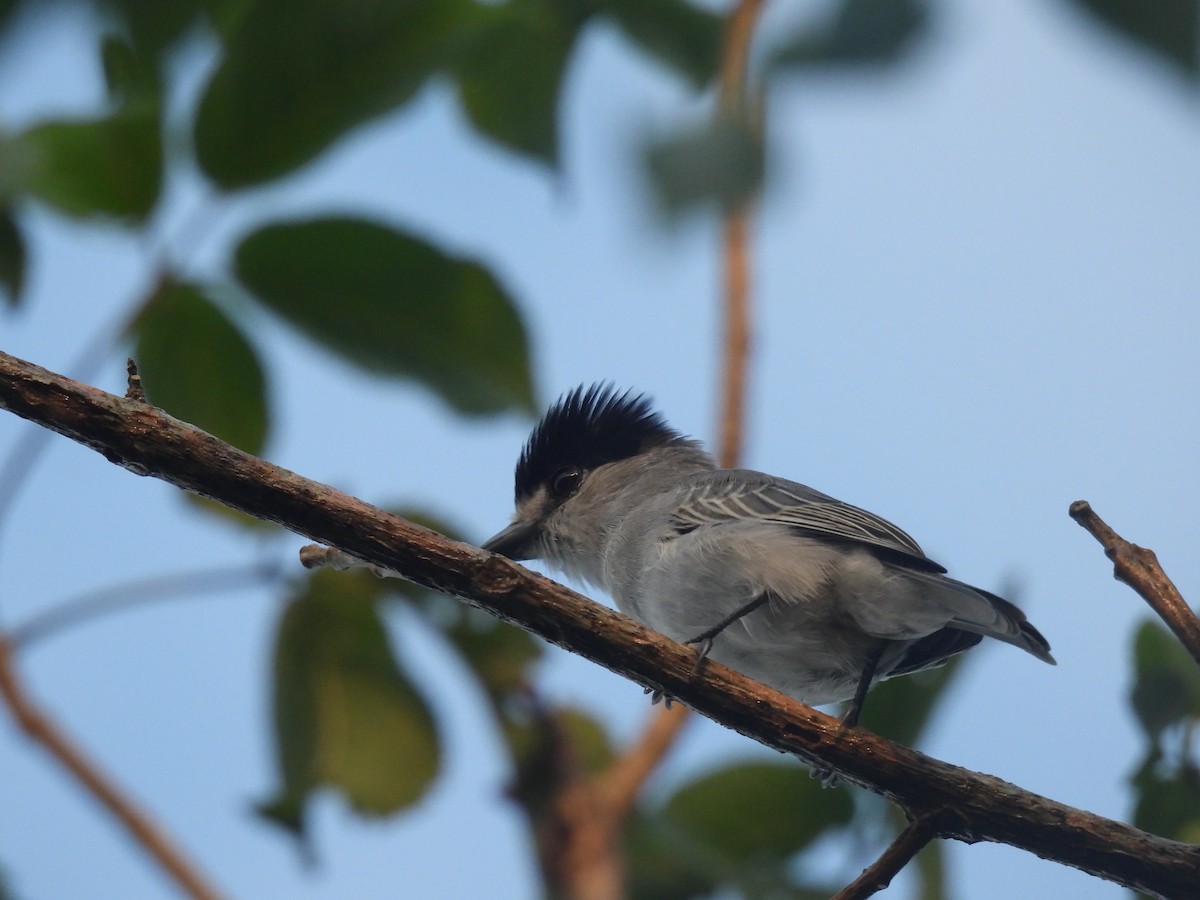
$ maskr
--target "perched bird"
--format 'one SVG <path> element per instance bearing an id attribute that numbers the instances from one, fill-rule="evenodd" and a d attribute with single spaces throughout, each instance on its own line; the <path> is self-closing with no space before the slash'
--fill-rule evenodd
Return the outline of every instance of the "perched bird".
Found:
<path id="1" fill-rule="evenodd" d="M 542 559 L 571 576 L 606 590 L 621 611 L 675 640 L 701 646 L 698 663 L 708 656 L 812 706 L 850 699 L 843 722 L 856 725 L 868 689 L 877 681 L 934 667 L 988 637 L 1010 643 L 1053 665 L 1047 641 L 1017 607 L 999 597 L 946 576 L 910 536 L 884 519 L 797 483 L 755 471 L 721 468 L 701 444 L 670 428 L 646 397 L 599 384 L 574 389 L 553 405 L 532 432 L 515 467 L 515 520 L 483 545 L 514 560 Z"/>

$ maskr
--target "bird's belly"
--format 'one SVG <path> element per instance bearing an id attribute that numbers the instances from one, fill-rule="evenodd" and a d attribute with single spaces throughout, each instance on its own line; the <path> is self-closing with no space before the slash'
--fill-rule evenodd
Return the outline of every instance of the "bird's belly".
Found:
<path id="1" fill-rule="evenodd" d="M 788 627 L 786 615 L 768 617 L 785 620 L 772 622 L 772 634 L 765 639 L 740 623 L 734 623 L 715 639 L 709 657 L 810 705 L 817 705 L 847 700 L 853 697 L 870 648 L 870 641 L 863 636 L 856 637 L 850 633 L 836 634 L 842 629 L 820 628 L 814 632 Z"/>

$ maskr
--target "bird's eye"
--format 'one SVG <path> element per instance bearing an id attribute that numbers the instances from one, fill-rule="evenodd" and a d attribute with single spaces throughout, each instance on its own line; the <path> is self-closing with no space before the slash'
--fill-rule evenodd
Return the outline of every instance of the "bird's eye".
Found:
<path id="1" fill-rule="evenodd" d="M 579 486 L 583 473 L 578 469 L 567 467 L 556 472 L 550 480 L 550 486 L 551 494 L 557 498 L 565 498 L 574 492 Z"/>

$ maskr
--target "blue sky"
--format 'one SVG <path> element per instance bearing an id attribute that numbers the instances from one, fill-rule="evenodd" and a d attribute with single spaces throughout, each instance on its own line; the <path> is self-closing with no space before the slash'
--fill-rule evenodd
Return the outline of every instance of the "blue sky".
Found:
<path id="1" fill-rule="evenodd" d="M 1196 285 L 1200 283 L 1200 124 L 1195 96 L 1175 73 L 1052 0 L 942 4 L 935 34 L 908 66 L 885 77 L 832 75 L 782 80 L 768 97 L 773 176 L 754 228 L 757 322 L 745 464 L 795 479 L 892 518 L 964 581 L 1016 593 L 1060 660 L 1054 669 L 1000 644 L 974 650 L 922 749 L 1106 816 L 1129 815 L 1125 779 L 1142 751 L 1127 701 L 1131 631 L 1148 610 L 1114 579 L 1099 546 L 1066 516 L 1069 502 L 1085 497 L 1125 537 L 1153 548 L 1186 597 L 1200 595 L 1194 568 L 1198 362 Z M 603 29 L 588 32 L 563 97 L 565 171 L 557 180 L 472 138 L 443 86 L 425 92 L 405 111 L 362 129 L 303 174 L 217 210 L 205 240 L 183 226 L 205 194 L 198 181 L 174 183 L 160 244 L 195 271 L 224 267 L 228 242 L 252 223 L 290 214 L 355 211 L 421 230 L 488 263 L 524 302 L 543 402 L 580 382 L 606 378 L 652 393 L 675 426 L 705 439 L 714 431 L 719 316 L 716 224 L 698 219 L 667 235 L 657 228 L 635 160 L 638 135 L 704 109 L 680 86 Z M 21 659 L 33 691 L 104 765 L 160 818 L 231 896 L 444 898 L 532 896 L 536 877 L 522 824 L 500 795 L 506 774 L 470 682 L 400 613 L 393 629 L 402 653 L 434 698 L 448 744 L 444 776 L 412 815 L 365 824 L 328 796 L 314 809 L 318 869 L 304 870 L 292 845 L 248 812 L 274 785 L 268 726 L 268 656 L 279 593 L 249 590 L 147 607 L 46 639 Z M 371 381 L 271 321 L 261 340 L 278 414 L 270 459 L 376 502 L 424 503 L 481 540 L 510 516 L 512 464 L 531 423 L 514 418 L 463 423 L 407 383 Z M 285 537 L 263 546 L 186 512 L 174 488 L 130 475 L 78 446 L 56 439 L 0 538 L 0 614 L 9 626 L 74 594 L 137 576 L 262 558 L 291 562 L 302 540 Z M 167 885 L 93 804 L 7 724 L 0 726 L 0 862 L 20 898 L 163 897 Z M 26 309 L 0 319 L 0 349 L 60 371 L 146 284 L 147 249 L 118 231 L 100 232 L 34 211 L 34 266 Z M 14 129 L 37 116 L 93 109 L 101 89 L 84 30 L 54 14 L 0 63 L 0 121 Z M 950 857 L 954 897 L 1123 898 L 1122 890 L 1008 847 L 954 845 Z M 618 737 L 632 737 L 649 711 L 639 687 L 554 650 L 540 680 L 548 696 L 595 711 Z M 766 751 L 707 722 L 694 722 L 651 794 L 720 762 Z M 95 383 L 122 390 L 123 360 L 115 354 Z M 0 416 L 0 460 L 26 427 Z M 199 51 L 186 61 L 193 88 L 208 64 Z"/>

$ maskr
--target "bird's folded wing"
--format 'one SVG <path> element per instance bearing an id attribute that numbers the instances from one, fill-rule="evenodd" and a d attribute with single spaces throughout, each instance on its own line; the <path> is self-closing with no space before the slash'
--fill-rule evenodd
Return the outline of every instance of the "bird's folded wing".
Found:
<path id="1" fill-rule="evenodd" d="M 891 523 L 869 512 L 837 500 L 804 485 L 745 470 L 719 470 L 694 479 L 687 487 L 672 517 L 672 525 L 682 533 L 706 526 L 749 520 L 765 521 L 782 525 L 814 538 L 857 544 L 887 553 L 890 560 L 925 571 L 946 572 L 945 568 L 928 558 L 912 537 Z"/>

